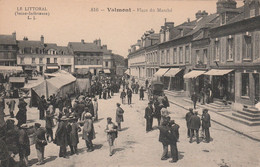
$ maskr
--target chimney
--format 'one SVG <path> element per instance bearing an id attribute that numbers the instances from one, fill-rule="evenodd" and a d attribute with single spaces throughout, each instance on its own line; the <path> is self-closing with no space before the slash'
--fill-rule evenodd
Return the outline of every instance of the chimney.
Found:
<path id="1" fill-rule="evenodd" d="M 13 32 L 12 35 L 15 40 L 16 40 L 16 32 Z"/>
<path id="2" fill-rule="evenodd" d="M 41 35 L 40 39 L 43 44 L 44 42 L 44 37 L 45 36 Z"/>
<path id="3" fill-rule="evenodd" d="M 24 41 L 28 41 L 28 38 L 26 37 L 23 38 Z"/>
<path id="4" fill-rule="evenodd" d="M 165 22 L 165 27 L 169 27 L 170 29 L 174 28 L 174 22 Z"/>
<path id="5" fill-rule="evenodd" d="M 98 39 L 97 42 L 97 44 L 100 48 L 101 46 L 101 39 Z"/>
<path id="6" fill-rule="evenodd" d="M 190 18 L 187 18 L 188 23 L 190 23 Z"/>
<path id="7" fill-rule="evenodd" d="M 81 38 L 81 43 L 84 44 L 85 43 L 83 38 L 82 40 Z"/>
<path id="8" fill-rule="evenodd" d="M 200 10 L 195 14 L 196 18 L 197 19 L 198 19 L 202 17 L 207 16 L 209 14 L 204 10 L 202 13 L 201 10 Z"/>
<path id="9" fill-rule="evenodd" d="M 216 4 L 217 8 L 217 12 L 218 14 L 226 11 L 229 9 L 236 9 L 236 4 L 237 4 L 235 0 L 218 0 L 218 2 Z"/>
<path id="10" fill-rule="evenodd" d="M 107 50 L 107 45 L 103 45 L 102 48 L 102 49 Z"/>

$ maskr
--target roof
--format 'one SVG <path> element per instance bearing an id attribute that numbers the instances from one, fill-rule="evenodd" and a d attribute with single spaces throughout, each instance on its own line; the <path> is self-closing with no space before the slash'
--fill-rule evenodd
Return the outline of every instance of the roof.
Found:
<path id="1" fill-rule="evenodd" d="M 57 44 L 53 43 L 45 43 L 46 48 L 47 50 L 52 49 L 57 49 Z"/>
<path id="2" fill-rule="evenodd" d="M 16 43 L 17 45 L 16 40 L 13 35 L 0 35 L 0 44 L 10 44 L 15 45 Z"/>
<path id="3" fill-rule="evenodd" d="M 31 41 L 27 40 L 18 40 L 18 46 L 20 49 L 23 48 L 29 48 L 27 47 L 35 48 L 39 48 L 44 47 L 44 44 L 40 41 L 35 41 L 29 40 Z"/>
<path id="4" fill-rule="evenodd" d="M 78 52 L 102 52 L 101 48 L 97 46 L 97 45 L 93 43 L 89 43 L 75 42 L 69 42 L 69 46 L 75 53 L 75 51 Z"/>

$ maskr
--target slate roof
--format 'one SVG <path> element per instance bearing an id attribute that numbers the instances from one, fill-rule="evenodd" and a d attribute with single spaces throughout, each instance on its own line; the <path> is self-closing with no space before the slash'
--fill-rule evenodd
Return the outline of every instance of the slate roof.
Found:
<path id="1" fill-rule="evenodd" d="M 101 48 L 96 45 L 97 44 L 92 43 L 88 43 L 74 42 L 69 42 L 69 44 L 68 44 L 71 49 L 75 52 L 75 51 L 78 52 L 102 52 Z"/>
<path id="2" fill-rule="evenodd" d="M 20 49 L 27 48 L 43 48 L 44 46 L 44 44 L 40 41 L 25 40 L 18 40 L 18 46 Z"/>
<path id="3" fill-rule="evenodd" d="M 13 35 L 0 35 L 0 44 L 7 44 L 16 45 L 16 43 L 17 45 L 16 40 Z"/>

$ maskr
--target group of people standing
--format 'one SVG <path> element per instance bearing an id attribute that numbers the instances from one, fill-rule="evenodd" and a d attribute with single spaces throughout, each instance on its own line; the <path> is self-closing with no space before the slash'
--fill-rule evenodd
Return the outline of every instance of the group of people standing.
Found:
<path id="1" fill-rule="evenodd" d="M 198 145 L 200 143 L 199 136 L 199 130 L 202 124 L 202 134 L 203 138 L 205 135 L 205 139 L 206 143 L 209 143 L 210 141 L 210 133 L 209 129 L 211 126 L 210 118 L 210 114 L 209 114 L 207 109 L 203 109 L 203 112 L 201 118 L 198 115 L 198 111 L 194 111 L 194 113 L 192 108 L 190 108 L 188 113 L 187 113 L 185 117 L 187 126 L 187 137 L 190 138 L 190 143 L 194 142 L 193 141 L 193 138 L 196 132 L 196 141 Z"/>

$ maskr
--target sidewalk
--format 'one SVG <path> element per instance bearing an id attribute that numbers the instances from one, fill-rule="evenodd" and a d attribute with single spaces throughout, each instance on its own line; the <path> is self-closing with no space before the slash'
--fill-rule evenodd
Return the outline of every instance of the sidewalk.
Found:
<path id="1" fill-rule="evenodd" d="M 237 133 L 253 140 L 256 141 L 260 142 L 260 127 L 258 126 L 248 126 L 236 121 L 230 119 L 226 117 L 223 113 L 224 112 L 215 112 L 210 109 L 209 108 L 209 113 L 211 116 L 211 121 L 212 121 L 225 127 Z M 193 104 L 186 101 L 184 99 L 188 98 L 184 96 L 182 97 L 177 97 L 164 93 L 167 95 L 169 102 L 187 110 L 190 108 L 193 108 Z M 202 110 L 204 107 L 203 105 L 203 108 L 198 105 L 196 106 L 200 116 L 202 114 Z M 233 114 L 229 111 L 227 111 L 225 112 L 230 112 L 226 114 Z"/>

